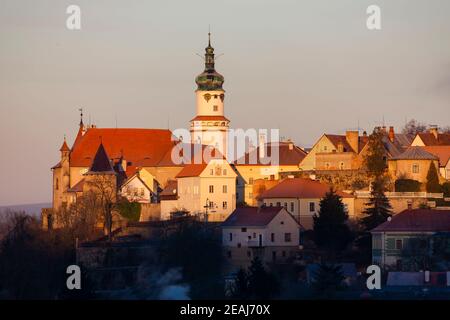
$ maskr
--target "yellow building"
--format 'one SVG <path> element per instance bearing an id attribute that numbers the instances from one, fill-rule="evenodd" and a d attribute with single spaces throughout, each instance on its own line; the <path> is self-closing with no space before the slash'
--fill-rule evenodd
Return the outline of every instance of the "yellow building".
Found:
<path id="1" fill-rule="evenodd" d="M 298 147 L 291 141 L 284 142 L 268 143 L 263 146 L 261 146 L 246 154 L 241 158 L 234 162 L 234 167 L 237 174 L 237 202 L 253 206 L 257 205 L 257 200 L 253 190 L 253 186 L 256 180 L 260 179 L 267 180 L 278 180 L 283 172 L 299 172 L 299 164 L 305 157 L 307 153 L 302 149 Z M 269 163 L 265 161 L 268 156 L 266 156 L 269 149 L 272 152 L 278 152 L 278 158 L 276 158 L 276 163 Z"/>
<path id="2" fill-rule="evenodd" d="M 400 179 L 410 179 L 418 181 L 421 183 L 427 183 L 427 176 L 430 165 L 434 165 L 436 167 L 436 171 L 439 172 L 439 158 L 433 154 L 425 150 L 421 147 L 415 146 L 411 146 L 403 153 L 388 160 L 388 169 L 389 173 L 394 180 Z"/>

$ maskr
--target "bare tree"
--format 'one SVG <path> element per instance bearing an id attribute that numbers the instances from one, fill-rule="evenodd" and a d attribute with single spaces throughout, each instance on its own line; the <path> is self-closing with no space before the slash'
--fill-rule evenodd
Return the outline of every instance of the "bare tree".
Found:
<path id="1" fill-rule="evenodd" d="M 403 134 L 408 134 L 415 135 L 418 133 L 426 131 L 427 127 L 427 125 L 423 123 L 419 122 L 414 119 L 412 119 L 408 121 L 403 128 L 402 131 Z"/>

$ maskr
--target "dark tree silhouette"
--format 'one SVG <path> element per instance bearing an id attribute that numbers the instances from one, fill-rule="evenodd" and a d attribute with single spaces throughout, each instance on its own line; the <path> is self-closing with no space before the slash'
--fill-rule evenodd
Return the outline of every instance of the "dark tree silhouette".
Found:
<path id="1" fill-rule="evenodd" d="M 427 175 L 426 190 L 427 192 L 434 193 L 438 193 L 442 192 L 442 189 L 440 184 L 439 183 L 439 179 L 436 167 L 432 161 L 430 165 Z"/>
<path id="2" fill-rule="evenodd" d="M 352 234 L 347 224 L 348 216 L 341 198 L 332 188 L 330 190 L 320 202 L 320 207 L 319 214 L 313 217 L 314 225 L 313 229 L 314 231 L 314 239 L 316 244 L 321 248 L 327 250 L 329 254 L 334 254 L 346 248 L 346 247 L 352 239 Z"/>
<path id="3" fill-rule="evenodd" d="M 319 297 L 325 298 L 329 299 L 333 297 L 336 291 L 343 289 L 342 281 L 344 280 L 341 266 L 332 264 L 321 263 L 317 271 L 313 274 L 314 280 L 312 287 Z"/>
<path id="4" fill-rule="evenodd" d="M 272 298 L 279 293 L 280 287 L 279 283 L 275 275 L 265 270 L 265 269 L 261 261 L 257 256 L 251 262 L 251 264 L 248 270 L 248 284 L 251 297 L 255 299 L 268 299 Z"/>
<path id="5" fill-rule="evenodd" d="M 371 196 L 368 203 L 366 203 L 366 207 L 363 212 L 364 216 L 361 220 L 361 222 L 364 227 L 366 231 L 370 231 L 382 223 L 384 223 L 392 214 L 392 208 L 388 199 L 385 195 L 385 182 L 383 177 L 378 177 L 373 181 L 371 185 L 372 189 L 371 192 Z"/>

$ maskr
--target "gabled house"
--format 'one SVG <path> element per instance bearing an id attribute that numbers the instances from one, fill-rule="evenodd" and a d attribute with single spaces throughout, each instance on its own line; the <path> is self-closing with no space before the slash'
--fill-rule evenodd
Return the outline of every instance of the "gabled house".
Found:
<path id="1" fill-rule="evenodd" d="M 441 145 L 437 146 L 427 146 L 423 147 L 424 150 L 432 154 L 433 154 L 439 158 L 439 172 L 441 176 L 442 177 L 447 180 L 450 180 L 450 145 L 448 146 Z"/>
<path id="2" fill-rule="evenodd" d="M 437 242 L 436 237 L 444 237 L 440 239 L 447 242 L 447 249 L 448 249 L 450 230 L 450 210 L 418 209 L 413 209 L 404 211 L 395 215 L 371 231 L 372 237 L 372 257 L 373 263 L 383 267 L 401 270 L 405 268 L 411 269 L 415 267 L 425 271 L 426 257 L 433 255 L 433 243 Z M 412 265 L 415 263 L 422 263 L 422 265 Z"/>
<path id="3" fill-rule="evenodd" d="M 306 229 L 312 229 L 313 225 L 313 216 L 319 212 L 320 208 L 320 200 L 330 191 L 330 187 L 326 184 L 314 180 L 302 178 L 286 178 L 273 187 L 262 193 L 259 198 L 260 205 L 264 205 L 267 207 L 283 207 Z M 347 210 L 349 217 L 354 217 L 354 199 L 353 195 L 339 191 L 335 191 L 341 198 Z"/>
<path id="4" fill-rule="evenodd" d="M 281 207 L 245 207 L 238 208 L 221 224 L 222 232 L 222 243 L 225 250 L 228 260 L 232 265 L 244 267 L 248 265 L 253 258 L 257 256 L 264 262 L 270 262 L 274 263 L 285 262 L 288 258 L 293 258 L 298 251 L 300 231 L 300 226 L 291 214 Z"/>
<path id="5" fill-rule="evenodd" d="M 413 146 L 450 146 L 450 133 L 441 133 L 439 132 L 437 127 L 434 126 L 430 128 L 428 132 L 423 132 L 417 133 L 414 139 L 411 144 Z"/>
<path id="6" fill-rule="evenodd" d="M 195 215 L 199 214 L 209 221 L 222 221 L 226 219 L 236 207 L 236 174 L 233 169 L 224 157 L 217 152 L 209 159 L 202 159 L 201 163 L 195 163 L 187 164 L 179 173 L 176 177 L 176 185 L 172 182 L 163 190 L 161 200 L 161 216 L 165 219 L 169 218 L 173 212 L 180 211 L 185 211 Z"/>
<path id="7" fill-rule="evenodd" d="M 158 184 L 154 176 L 150 174 L 147 170 L 142 168 L 137 168 L 134 173 L 129 176 L 123 183 L 120 188 L 120 192 L 122 196 L 126 198 L 131 202 L 148 203 L 153 202 L 157 202 Z"/>
<path id="8" fill-rule="evenodd" d="M 304 171 L 315 170 L 341 170 L 358 169 L 360 166 L 358 155 L 367 143 L 368 139 L 367 135 L 359 136 L 359 131 L 347 131 L 345 135 L 323 134 L 311 149 L 304 159 L 300 162 L 300 169 Z"/>

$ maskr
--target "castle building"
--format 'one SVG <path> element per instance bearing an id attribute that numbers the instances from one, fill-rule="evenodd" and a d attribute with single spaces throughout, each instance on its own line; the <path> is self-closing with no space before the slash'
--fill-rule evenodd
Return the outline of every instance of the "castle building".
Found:
<path id="1" fill-rule="evenodd" d="M 52 168 L 53 178 L 52 189 L 53 193 L 52 208 L 43 209 L 43 224 L 51 226 L 52 212 L 56 212 L 77 202 L 85 193 L 92 176 L 107 175 L 114 183 L 117 189 L 117 194 L 131 201 L 160 204 L 159 193 L 167 187 L 168 183 L 182 179 L 179 185 L 182 187 L 185 182 L 198 179 L 185 174 L 191 171 L 193 165 L 173 159 L 174 148 L 185 144 L 167 129 L 102 128 L 98 128 L 94 125 L 85 126 L 81 112 L 81 119 L 74 143 L 70 148 L 65 138 L 60 150 L 60 161 Z M 196 116 L 190 121 L 191 143 L 186 145 L 193 150 L 204 150 L 207 145 L 220 154 L 225 155 L 227 151 L 227 138 L 229 121 L 224 115 L 224 103 L 223 76 L 215 71 L 214 49 L 211 45 L 210 34 L 209 35 L 208 45 L 205 49 L 205 70 L 196 79 Z M 213 174 L 214 184 L 204 184 L 212 178 L 202 178 L 208 172 L 211 166 L 202 162 L 200 166 L 205 168 L 204 173 L 198 172 L 198 176 L 202 176 L 200 187 L 214 185 L 223 192 L 208 192 L 208 205 L 216 207 L 222 221 L 235 209 L 236 177 L 225 157 L 214 161 L 214 167 L 223 167 L 221 174 Z M 177 202 L 183 205 L 194 203 L 187 198 L 190 188 L 181 188 L 182 192 L 175 197 L 174 207 L 178 207 Z M 99 156 L 103 161 L 103 166 L 108 167 L 106 171 L 91 170 L 97 168 Z M 193 210 L 201 211 L 207 209 L 195 200 L 196 205 L 188 207 Z"/>

